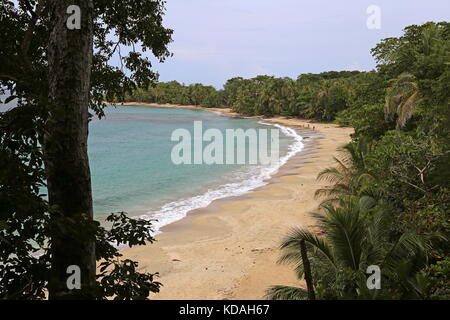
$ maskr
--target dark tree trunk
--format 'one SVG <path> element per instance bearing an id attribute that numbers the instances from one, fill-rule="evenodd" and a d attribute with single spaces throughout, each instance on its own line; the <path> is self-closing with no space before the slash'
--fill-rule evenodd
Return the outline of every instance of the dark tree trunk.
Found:
<path id="1" fill-rule="evenodd" d="M 307 250 L 306 246 L 305 241 L 301 241 L 300 247 L 301 249 L 301 254 L 304 270 L 304 275 L 307 286 L 308 298 L 310 300 L 315 300 L 315 294 L 314 290 L 313 281 L 310 264 L 307 254 Z"/>
<path id="2" fill-rule="evenodd" d="M 50 113 L 46 128 L 43 145 L 48 187 L 49 201 L 51 208 L 51 243 L 52 265 L 49 286 L 49 299 L 60 299 L 93 298 L 91 288 L 95 282 L 95 243 L 83 221 L 92 221 L 93 215 L 90 173 L 87 150 L 89 92 L 93 50 L 93 0 L 50 0 L 53 26 L 48 45 L 49 89 L 49 107 Z M 69 30 L 66 23 L 68 17 L 67 8 L 71 5 L 77 5 L 81 10 L 81 29 Z M 67 268 L 74 265 L 81 269 L 81 290 L 69 290 L 67 284 L 68 277 Z"/>

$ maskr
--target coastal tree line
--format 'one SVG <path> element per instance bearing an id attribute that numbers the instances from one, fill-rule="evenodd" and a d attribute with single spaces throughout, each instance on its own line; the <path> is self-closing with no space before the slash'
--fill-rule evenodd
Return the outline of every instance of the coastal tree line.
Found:
<path id="1" fill-rule="evenodd" d="M 221 91 L 216 90 L 213 86 L 207 86 L 200 84 L 194 84 L 187 86 L 175 81 L 169 82 L 160 82 L 151 85 L 145 89 L 139 88 L 125 95 L 125 102 L 144 102 L 162 104 L 196 105 L 206 107 L 217 107 L 222 105 L 221 98 Z M 117 103 L 119 100 L 115 99 Z"/>
<path id="2" fill-rule="evenodd" d="M 93 219 L 89 168 L 86 148 L 88 133 L 89 108 L 99 116 L 103 116 L 104 101 L 138 100 L 137 93 L 150 95 L 140 101 L 232 107 L 237 112 L 250 115 L 282 115 L 336 122 L 356 128 L 353 141 L 335 167 L 322 172 L 320 178 L 329 180 L 334 185 L 318 192 L 324 199 L 321 221 L 324 235 L 319 236 L 300 229 L 293 230 L 282 244 L 284 262 L 293 262 L 298 276 L 307 278 L 309 296 L 302 288 L 278 286 L 268 290 L 268 297 L 274 299 L 316 298 L 321 299 L 356 299 L 360 298 L 407 299 L 449 298 L 449 250 L 449 155 L 450 23 L 431 23 L 406 28 L 403 37 L 385 39 L 372 51 L 379 65 L 375 72 L 330 72 L 317 75 L 303 75 L 294 80 L 263 76 L 252 79 L 232 78 L 221 91 L 204 85 L 183 86 L 176 83 L 151 85 L 157 78 L 148 59 L 133 50 L 126 56 L 120 55 L 120 47 L 139 44 L 162 62 L 170 55 L 167 49 L 173 31 L 163 26 L 164 1 L 125 0 L 121 1 L 64 0 L 52 1 L 19 0 L 15 2 L 2 1 L 0 9 L 0 94 L 9 96 L 6 102 L 16 99 L 17 107 L 0 114 L 0 289 L 0 299 L 146 299 L 161 288 L 155 274 L 140 272 L 137 262 L 123 258 L 114 243 L 135 246 L 153 242 L 150 222 L 131 219 L 122 213 L 112 215 L 107 219 L 111 227 L 106 229 Z M 382 271 L 382 290 L 369 292 L 364 285 L 366 267 L 370 264 L 379 265 Z M 65 25 L 67 7 L 74 4 L 83 8 L 82 31 L 68 31 Z M 77 265 L 83 271 L 80 290 L 68 290 L 67 267 Z M 123 68 L 107 64 L 114 54 L 119 54 Z M 110 31 L 116 34 L 115 41 L 109 39 Z"/>
<path id="3" fill-rule="evenodd" d="M 340 111 L 366 103 L 375 104 L 384 101 L 384 92 L 388 86 L 387 79 L 383 78 L 378 72 L 343 71 L 339 72 L 332 71 L 318 74 L 301 74 L 297 79 L 283 78 L 278 78 L 271 76 L 258 76 L 252 79 L 234 78 L 227 81 L 223 89 L 218 90 L 211 86 L 205 86 L 201 84 L 183 85 L 175 81 L 152 84 L 146 89 L 141 88 L 125 95 L 125 102 L 142 102 L 164 104 L 195 105 L 205 107 L 230 107 L 236 112 L 247 115 L 258 115 L 271 116 L 278 115 L 307 118 L 322 121 L 332 121 Z"/>
<path id="4" fill-rule="evenodd" d="M 174 82 L 153 84 L 144 90 L 137 90 L 126 96 L 127 101 L 139 101 L 153 103 L 191 104 L 206 107 L 229 107 L 240 114 L 251 115 L 299 117 L 322 122 L 331 122 L 355 128 L 352 142 L 343 148 L 341 157 L 336 160 L 336 167 L 325 169 L 317 179 L 328 181 L 332 186 L 317 191 L 317 197 L 323 198 L 323 205 L 318 209 L 323 236 L 301 229 L 293 229 L 282 242 L 280 263 L 293 263 L 299 279 L 306 279 L 308 290 L 298 287 L 275 286 L 267 290 L 267 298 L 275 299 L 448 299 L 450 295 L 450 247 L 449 243 L 450 223 L 450 23 L 429 23 L 405 27 L 402 37 L 385 39 L 370 51 L 377 62 L 376 70 L 369 72 L 347 71 L 300 75 L 296 79 L 259 76 L 251 79 L 235 78 L 228 80 L 222 89 L 218 90 L 198 84 L 187 86 Z M 371 291 L 367 285 L 367 270 L 372 265 L 381 269 L 381 288 Z"/>
<path id="5" fill-rule="evenodd" d="M 324 201 L 318 211 L 323 235 L 318 235 L 302 229 L 293 229 L 282 242 L 280 263 L 292 263 L 299 278 L 306 280 L 308 290 L 298 287 L 275 286 L 267 290 L 267 298 L 275 299 L 450 299 L 450 247 L 449 243 L 450 223 L 450 23 L 430 23 L 406 27 L 402 36 L 383 40 L 371 51 L 377 63 L 376 70 L 369 72 L 347 71 L 300 75 L 296 79 L 259 76 L 251 79 L 235 78 L 228 80 L 221 91 L 198 84 L 187 86 L 175 82 L 161 83 L 137 90 L 126 96 L 126 100 L 159 103 L 190 104 L 206 107 L 230 107 L 236 112 L 247 115 L 299 117 L 324 122 L 333 122 L 356 129 L 351 143 L 342 149 L 342 156 L 336 160 L 336 166 L 323 171 L 317 178 L 332 184 L 316 193 Z M 378 266 L 381 272 L 381 288 L 371 291 L 367 285 L 367 271 L 370 266 Z"/>
<path id="6" fill-rule="evenodd" d="M 356 128 L 351 143 L 343 148 L 341 157 L 336 159 L 336 166 L 323 171 L 317 179 L 329 182 L 330 186 L 317 191 L 316 196 L 323 200 L 319 213 L 319 222 L 323 235 L 319 235 L 303 229 L 294 228 L 281 243 L 282 255 L 279 262 L 292 264 L 299 279 L 307 279 L 307 289 L 278 285 L 268 289 L 267 298 L 275 299 L 351 299 L 450 299 L 450 293 L 450 164 L 450 23 L 427 23 L 407 27 L 401 37 L 385 39 L 372 50 L 377 66 L 377 75 L 387 83 L 383 103 L 374 103 L 371 99 L 379 94 L 360 97 L 362 103 L 345 109 L 337 115 L 336 122 Z M 380 270 L 379 285 L 374 289 L 366 282 L 374 265 Z"/>

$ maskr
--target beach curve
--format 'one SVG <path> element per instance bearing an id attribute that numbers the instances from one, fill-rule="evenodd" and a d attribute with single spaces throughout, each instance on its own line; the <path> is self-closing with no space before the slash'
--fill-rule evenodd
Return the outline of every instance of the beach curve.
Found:
<path id="1" fill-rule="evenodd" d="M 315 190 L 324 185 L 316 180 L 317 174 L 324 169 L 333 165 L 333 157 L 338 154 L 337 148 L 349 142 L 352 129 L 330 124 L 321 124 L 294 118 L 274 117 L 263 121 L 273 124 L 277 124 L 298 130 L 304 138 L 304 149 L 292 157 L 272 178 L 268 184 L 240 196 L 213 201 L 209 206 L 192 211 L 183 219 L 163 227 L 164 233 L 158 235 L 156 243 L 143 247 L 135 247 L 121 251 L 125 257 L 137 260 L 140 264 L 140 271 L 159 272 L 163 286 L 160 293 L 152 297 L 156 299 L 263 299 L 266 288 L 278 284 L 303 286 L 297 281 L 291 266 L 280 265 L 276 263 L 280 253 L 278 249 L 281 238 L 293 227 L 298 226 L 315 230 L 316 222 L 311 212 L 317 209 L 320 201 L 314 197 Z M 238 116 L 229 109 L 209 108 L 201 108 L 193 106 L 182 106 L 182 108 L 201 109 L 219 112 L 233 116 Z M 181 107 L 176 105 L 164 105 L 164 107 Z M 134 106 L 146 104 L 129 103 Z"/>

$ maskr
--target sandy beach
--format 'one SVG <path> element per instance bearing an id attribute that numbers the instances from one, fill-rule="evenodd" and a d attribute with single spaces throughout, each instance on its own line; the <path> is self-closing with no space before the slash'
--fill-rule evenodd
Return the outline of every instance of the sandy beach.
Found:
<path id="1" fill-rule="evenodd" d="M 278 247 L 282 238 L 291 228 L 296 226 L 318 231 L 315 219 L 311 213 L 317 209 L 321 199 L 315 199 L 313 192 L 325 184 L 316 180 L 318 173 L 328 167 L 334 165 L 333 157 L 339 154 L 338 148 L 349 142 L 352 129 L 330 124 L 321 124 L 303 120 L 276 117 L 265 120 L 296 128 L 304 138 L 305 149 L 287 162 L 267 185 L 242 196 L 215 201 L 209 207 L 191 212 L 187 217 L 163 228 L 163 233 L 157 236 L 157 242 L 151 245 L 122 250 L 123 256 L 139 261 L 141 271 L 159 272 L 160 276 L 159 281 L 163 283 L 162 291 L 150 298 L 160 299 L 263 299 L 266 288 L 278 284 L 300 286 L 305 285 L 296 279 L 292 266 L 278 265 L 277 260 L 280 255 Z M 175 107 L 216 111 L 232 116 L 239 116 L 228 109 L 210 108 L 206 109 L 194 106 L 158 105 L 160 107 Z M 148 106 L 144 103 L 128 103 L 123 105 Z"/>

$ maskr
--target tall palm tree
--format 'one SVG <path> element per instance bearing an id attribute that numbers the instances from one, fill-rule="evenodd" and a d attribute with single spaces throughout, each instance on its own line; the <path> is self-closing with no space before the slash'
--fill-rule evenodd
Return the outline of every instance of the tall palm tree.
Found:
<path id="1" fill-rule="evenodd" d="M 283 254 L 278 263 L 291 263 L 295 265 L 295 270 L 298 278 L 302 279 L 304 275 L 304 267 L 301 255 L 301 246 L 304 242 L 312 254 L 310 259 L 315 288 L 319 294 L 319 298 L 346 299 L 355 299 L 388 298 L 392 293 L 390 283 L 401 282 L 401 287 L 412 297 L 420 297 L 420 293 L 415 282 L 415 277 L 419 269 L 426 261 L 425 257 L 430 249 L 428 240 L 411 233 L 406 233 L 397 238 L 396 242 L 388 241 L 388 226 L 391 222 L 392 216 L 385 206 L 380 206 L 367 212 L 363 210 L 357 201 L 350 201 L 340 208 L 325 205 L 325 213 L 320 220 L 321 226 L 325 232 L 325 236 L 318 236 L 306 230 L 297 228 L 292 230 L 282 242 L 281 247 Z M 306 299 L 307 291 L 302 288 L 289 286 L 273 286 L 267 290 L 266 295 L 267 299 L 282 300 L 289 300 Z M 382 282 L 386 281 L 383 291 L 369 291 L 366 284 L 366 270 L 369 265 L 378 265 L 382 271 Z"/>
<path id="2" fill-rule="evenodd" d="M 397 116 L 397 130 L 405 126 L 407 121 L 410 119 L 420 100 L 420 93 L 416 79 L 412 74 L 404 73 L 395 79 L 394 78 L 392 85 L 387 91 L 385 109 L 386 119 L 392 120 L 396 114 Z"/>

